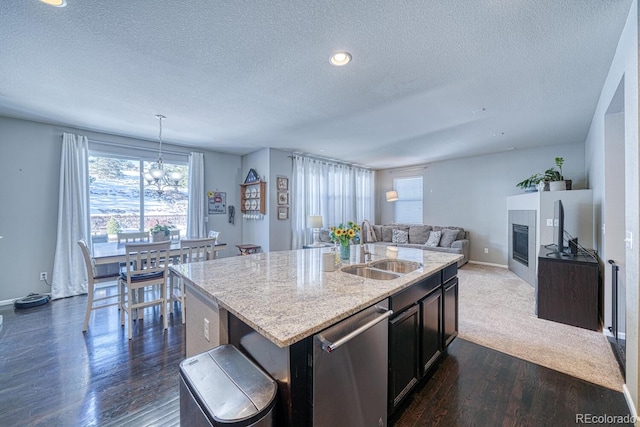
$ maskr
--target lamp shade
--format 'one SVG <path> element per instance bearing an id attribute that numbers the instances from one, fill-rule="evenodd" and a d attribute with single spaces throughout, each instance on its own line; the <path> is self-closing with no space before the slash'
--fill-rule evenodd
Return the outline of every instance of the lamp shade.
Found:
<path id="1" fill-rule="evenodd" d="M 397 191 L 393 190 L 391 191 L 387 191 L 386 194 L 386 200 L 389 202 L 397 201 L 398 199 L 398 195 Z"/>
<path id="2" fill-rule="evenodd" d="M 323 220 L 322 216 L 316 215 L 310 215 L 312 216 L 308 216 L 308 226 L 311 228 L 322 228 L 323 224 Z"/>

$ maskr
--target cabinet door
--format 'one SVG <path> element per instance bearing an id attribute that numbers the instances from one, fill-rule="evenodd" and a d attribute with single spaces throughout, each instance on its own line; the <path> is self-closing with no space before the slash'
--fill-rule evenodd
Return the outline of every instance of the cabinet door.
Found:
<path id="1" fill-rule="evenodd" d="M 442 294 L 439 288 L 438 290 L 420 302 L 422 323 L 421 336 L 421 358 L 422 374 L 424 375 L 441 354 L 443 348 L 442 305 Z"/>
<path id="2" fill-rule="evenodd" d="M 444 305 L 443 303 L 444 335 L 444 347 L 448 346 L 458 333 L 458 281 L 457 277 L 452 279 L 443 285 Z"/>
<path id="3" fill-rule="evenodd" d="M 418 382 L 419 374 L 419 308 L 417 305 L 413 305 L 390 320 L 389 331 L 389 404 L 390 412 L 394 409 L 414 386 Z"/>

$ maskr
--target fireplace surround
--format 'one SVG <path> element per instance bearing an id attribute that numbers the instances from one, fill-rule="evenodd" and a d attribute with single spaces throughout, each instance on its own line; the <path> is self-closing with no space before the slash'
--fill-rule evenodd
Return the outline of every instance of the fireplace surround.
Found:
<path id="1" fill-rule="evenodd" d="M 528 283 L 535 287 L 536 279 L 536 242 L 537 212 L 534 210 L 508 210 L 509 225 L 508 228 L 509 231 L 508 264 L 509 269 Z"/>

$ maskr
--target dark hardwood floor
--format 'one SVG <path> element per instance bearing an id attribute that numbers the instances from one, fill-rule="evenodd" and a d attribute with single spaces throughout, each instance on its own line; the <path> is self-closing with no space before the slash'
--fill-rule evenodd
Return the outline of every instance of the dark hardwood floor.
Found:
<path id="1" fill-rule="evenodd" d="M 165 332 L 157 312 L 147 308 L 144 319 L 135 323 L 134 338 L 130 342 L 120 324 L 117 308 L 112 307 L 94 312 L 87 333 L 81 333 L 86 295 L 51 302 L 44 306 L 18 311 L 11 306 L 0 307 L 5 322 L 0 329 L 0 426 L 104 426 L 170 426 L 179 424 L 179 363 L 184 357 L 184 329 L 179 308 L 169 320 L 169 329 Z M 622 394 L 457 338 L 430 379 L 422 384 L 391 423 L 397 426 L 552 426 L 576 425 L 576 414 L 609 415 L 628 415 L 628 410 Z"/>

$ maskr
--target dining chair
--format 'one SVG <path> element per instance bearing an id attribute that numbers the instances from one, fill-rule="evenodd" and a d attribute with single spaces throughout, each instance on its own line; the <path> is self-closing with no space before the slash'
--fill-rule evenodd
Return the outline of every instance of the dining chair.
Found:
<path id="1" fill-rule="evenodd" d="M 180 239 L 180 229 L 173 229 L 171 230 L 170 231 L 170 240 L 173 241 L 179 241 Z"/>
<path id="2" fill-rule="evenodd" d="M 198 239 L 182 239 L 180 242 L 180 254 L 178 260 L 179 263 L 189 263 L 214 259 L 215 255 L 215 238 L 202 238 Z M 170 313 L 173 313 L 173 306 L 174 301 L 179 302 L 182 310 L 182 322 L 184 325 L 186 319 L 185 310 L 185 295 L 184 284 L 182 280 L 174 274 L 171 274 L 170 281 L 170 297 L 169 301 L 170 309 Z M 177 279 L 174 287 L 174 278 Z"/>
<path id="3" fill-rule="evenodd" d="M 114 280 L 114 276 L 98 276 L 96 273 L 95 262 L 85 239 L 81 239 L 76 243 L 80 246 L 86 268 L 88 281 L 87 290 L 88 297 L 87 299 L 86 312 L 82 331 L 86 332 L 88 328 L 88 324 L 92 310 L 99 309 L 121 304 L 119 299 L 122 290 L 119 283 L 115 294 L 110 294 L 106 295 L 107 291 L 104 291 L 105 295 L 96 297 L 96 284 L 108 280 Z M 103 303 L 103 301 L 112 301 L 112 302 Z M 111 300 L 118 298 L 116 301 Z"/>
<path id="4" fill-rule="evenodd" d="M 156 305 L 160 305 L 160 314 L 163 318 L 164 330 L 168 328 L 167 315 L 167 284 L 170 249 L 170 241 L 152 243 L 125 243 L 126 271 L 120 275 L 121 291 L 121 325 L 124 325 L 125 312 L 128 319 L 128 338 L 132 339 L 133 318 L 137 310 Z"/>

